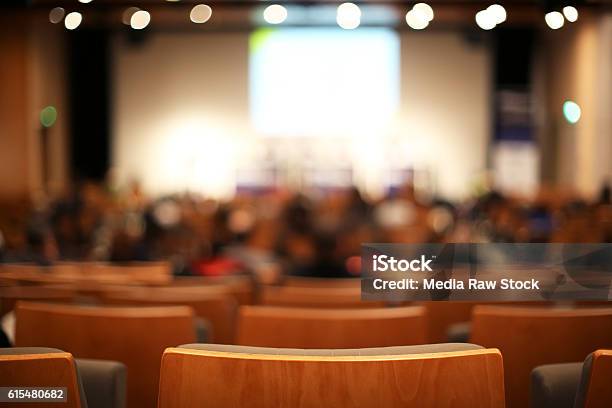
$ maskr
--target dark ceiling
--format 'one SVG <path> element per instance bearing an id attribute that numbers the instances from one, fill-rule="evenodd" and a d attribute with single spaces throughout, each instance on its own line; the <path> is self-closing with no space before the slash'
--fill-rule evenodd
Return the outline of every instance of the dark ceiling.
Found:
<path id="1" fill-rule="evenodd" d="M 80 3 L 76 0 L 22 0 L 22 4 L 27 4 L 32 11 L 40 16 L 41 21 L 46 18 L 51 8 L 61 6 L 68 12 L 77 10 L 83 14 L 83 25 L 95 26 L 122 27 L 121 16 L 126 8 L 134 6 L 151 12 L 151 29 L 181 29 L 198 30 L 247 28 L 263 24 L 262 11 L 269 4 L 283 4 L 288 8 L 290 18 L 283 26 L 335 26 L 335 7 L 344 1 L 334 0 L 182 0 L 177 1 L 159 0 L 94 0 L 86 4 Z M 612 0 L 498 0 L 508 11 L 507 26 L 520 25 L 542 25 L 544 12 L 571 4 L 577 6 L 581 13 L 597 14 L 603 9 L 612 11 Z M 495 0 L 426 0 L 434 8 L 435 18 L 431 27 L 466 26 L 474 26 L 474 17 L 477 12 L 495 2 Z M 391 26 L 400 28 L 406 26 L 404 18 L 406 13 L 418 0 L 409 1 L 401 0 L 351 0 L 362 7 L 362 26 Z M 213 10 L 213 17 L 205 24 L 190 24 L 189 13 L 194 4 L 208 4 Z"/>

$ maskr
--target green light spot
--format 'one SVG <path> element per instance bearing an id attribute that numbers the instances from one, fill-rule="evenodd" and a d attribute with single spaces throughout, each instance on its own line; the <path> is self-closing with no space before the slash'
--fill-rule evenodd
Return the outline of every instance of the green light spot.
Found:
<path id="1" fill-rule="evenodd" d="M 256 53 L 260 50 L 263 45 L 277 30 L 273 28 L 259 28 L 252 33 L 250 37 L 250 50 L 252 53 Z"/>
<path id="2" fill-rule="evenodd" d="M 49 127 L 53 126 L 57 119 L 57 111 L 55 107 L 53 106 L 48 106 L 41 110 L 40 115 L 40 121 L 43 127 L 49 128 Z"/>
<path id="3" fill-rule="evenodd" d="M 568 100 L 564 102 L 563 107 L 563 114 L 568 123 L 572 124 L 576 124 L 580 120 L 581 116 L 581 110 L 580 106 L 576 103 Z"/>

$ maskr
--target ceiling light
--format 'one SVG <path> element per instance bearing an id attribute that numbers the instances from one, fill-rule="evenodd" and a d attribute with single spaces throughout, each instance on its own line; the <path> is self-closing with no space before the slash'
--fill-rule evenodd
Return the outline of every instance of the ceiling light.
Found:
<path id="1" fill-rule="evenodd" d="M 504 7 L 498 4 L 493 4 L 487 8 L 488 12 L 491 15 L 495 17 L 496 25 L 500 24 L 506 21 L 507 15 L 506 11 Z"/>
<path id="2" fill-rule="evenodd" d="M 279 24 L 285 21 L 288 15 L 287 10 L 283 5 L 274 4 L 269 6 L 264 10 L 263 15 L 265 21 L 270 24 Z"/>
<path id="3" fill-rule="evenodd" d="M 487 10 L 482 10 L 475 14 L 475 19 L 477 24 L 481 29 L 486 30 L 490 30 L 496 27 L 497 21 L 496 17 L 491 13 Z"/>
<path id="4" fill-rule="evenodd" d="M 546 13 L 545 18 L 546 23 L 551 29 L 555 30 L 561 28 L 564 24 L 564 18 L 563 16 L 560 12 L 556 11 Z"/>
<path id="5" fill-rule="evenodd" d="M 55 7 L 50 11 L 49 16 L 49 21 L 54 24 L 61 22 L 65 15 L 65 10 L 61 7 Z"/>
<path id="6" fill-rule="evenodd" d="M 82 21 L 82 17 L 81 13 L 77 12 L 72 12 L 65 16 L 64 23 L 65 27 L 69 30 L 73 30 L 77 28 L 81 23 Z"/>
<path id="7" fill-rule="evenodd" d="M 207 22 L 211 18 L 212 14 L 212 10 L 210 6 L 203 4 L 198 4 L 191 9 L 190 16 L 190 20 L 194 23 L 201 24 Z"/>
<path id="8" fill-rule="evenodd" d="M 339 26 L 344 29 L 353 29 L 357 28 L 360 24 L 361 14 L 361 10 L 356 4 L 352 3 L 343 3 L 338 6 L 337 11 L 337 17 L 336 19 Z"/>
<path id="9" fill-rule="evenodd" d="M 424 16 L 428 22 L 432 21 L 434 17 L 434 12 L 431 6 L 425 3 L 418 3 L 414 5 L 413 10 L 417 10 L 416 11 Z"/>
<path id="10" fill-rule="evenodd" d="M 130 21 L 130 25 L 133 29 L 140 30 L 146 28 L 150 22 L 151 18 L 150 13 L 144 10 L 139 10 L 132 14 Z"/>
<path id="11" fill-rule="evenodd" d="M 423 29 L 427 27 L 429 23 L 425 14 L 414 9 L 412 9 L 406 14 L 405 18 L 407 23 L 412 29 L 419 30 Z"/>
<path id="12" fill-rule="evenodd" d="M 562 10 L 565 17 L 569 22 L 573 22 L 577 21 L 578 17 L 578 12 L 576 8 L 572 6 L 566 6 Z"/>

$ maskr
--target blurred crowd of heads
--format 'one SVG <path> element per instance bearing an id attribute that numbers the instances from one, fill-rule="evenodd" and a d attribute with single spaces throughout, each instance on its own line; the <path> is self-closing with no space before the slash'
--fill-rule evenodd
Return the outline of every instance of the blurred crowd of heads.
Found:
<path id="1" fill-rule="evenodd" d="M 263 270 L 273 267 L 294 275 L 338 277 L 358 275 L 360 271 L 359 255 L 362 243 L 531 242 L 612 242 L 612 207 L 609 186 L 604 186 L 596 200 L 587 201 L 555 191 L 543 192 L 530 201 L 505 196 L 491 189 L 461 203 L 452 203 L 441 199 L 421 197 L 409 183 L 375 202 L 365 200 L 356 188 L 307 194 L 281 191 L 241 194 L 228 202 L 220 202 L 185 193 L 153 199 L 148 198 L 135 182 L 122 191 L 112 191 L 102 184 L 84 183 L 65 196 L 37 209 L 24 208 L 4 210 L 0 222 L 0 260 L 4 262 L 29 262 L 46 265 L 62 261 L 106 261 L 124 263 L 135 261 L 166 260 L 172 262 L 175 274 L 196 275 L 213 275 L 239 270 Z"/>

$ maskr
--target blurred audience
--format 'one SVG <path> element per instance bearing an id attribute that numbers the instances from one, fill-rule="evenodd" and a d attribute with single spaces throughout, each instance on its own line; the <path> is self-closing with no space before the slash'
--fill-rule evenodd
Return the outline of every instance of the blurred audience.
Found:
<path id="1" fill-rule="evenodd" d="M 276 192 L 238 196 L 229 202 L 218 202 L 188 193 L 149 200 L 135 181 L 123 191 L 91 183 L 82 183 L 69 193 L 45 206 L 26 211 L 24 217 L 0 218 L 0 261 L 5 262 L 24 262 L 46 265 L 61 261 L 106 261 L 118 263 L 160 260 L 171 261 L 176 275 L 219 275 L 238 272 L 267 274 L 276 267 L 293 276 L 348 277 L 360 274 L 358 258 L 361 244 L 368 242 L 436 243 L 453 242 L 610 242 L 612 238 L 612 209 L 609 184 L 604 185 L 596 201 L 592 202 L 546 190 L 531 202 L 509 197 L 493 190 L 484 191 L 466 202 L 454 204 L 437 198 L 422 199 L 410 184 L 377 201 L 367 201 L 356 188 L 313 195 Z"/>

